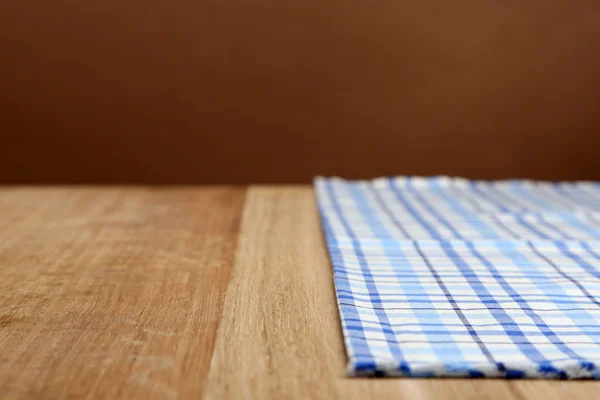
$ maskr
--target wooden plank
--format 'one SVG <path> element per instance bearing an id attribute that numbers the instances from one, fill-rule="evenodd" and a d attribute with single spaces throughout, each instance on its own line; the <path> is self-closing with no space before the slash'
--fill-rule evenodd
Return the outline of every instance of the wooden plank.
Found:
<path id="1" fill-rule="evenodd" d="M 205 189 L 93 189 L 0 189 L 0 364 L 0 398 L 155 398 L 168 399 L 200 397 L 207 374 L 232 262 L 245 189 L 216 187 Z"/>
<path id="2" fill-rule="evenodd" d="M 558 400 L 572 399 L 583 400 L 599 398 L 600 390 L 600 382 L 596 381 L 559 381 L 537 380 L 519 380 L 510 383 L 520 399 Z"/>
<path id="3" fill-rule="evenodd" d="M 254 398 L 258 399 L 299 397 L 312 398 L 334 398 L 337 393 L 336 379 L 343 378 L 345 358 L 330 271 L 318 226 L 317 216 L 312 191 L 305 188 L 287 188 L 278 189 L 253 188 L 248 191 L 234 267 L 215 348 L 206 394 L 208 399 L 232 398 Z"/>
<path id="4" fill-rule="evenodd" d="M 344 378 L 345 358 L 332 280 L 332 274 L 320 228 L 312 189 L 296 187 L 278 188 L 260 187 L 250 189 L 246 202 L 236 258 L 218 335 L 206 393 L 207 399 L 280 399 L 285 398 L 340 399 L 391 398 L 431 400 L 457 399 L 541 399 L 589 398 L 600 388 L 597 383 L 572 382 L 481 380 L 453 379 L 358 379 Z"/>

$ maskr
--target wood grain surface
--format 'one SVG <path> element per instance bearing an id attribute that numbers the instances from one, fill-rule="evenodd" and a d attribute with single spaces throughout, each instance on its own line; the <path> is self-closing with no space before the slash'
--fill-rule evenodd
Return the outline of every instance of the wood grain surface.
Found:
<path id="1" fill-rule="evenodd" d="M 343 377 L 346 361 L 332 282 L 332 274 L 322 237 L 312 189 L 304 186 L 235 188 L 227 187 L 155 189 L 149 188 L 0 188 L 0 399 L 136 398 L 179 399 L 195 398 L 222 399 L 346 398 L 454 399 L 595 399 L 600 391 L 600 383 L 592 382 L 474 380 L 456 379 L 351 379 Z"/>
<path id="2" fill-rule="evenodd" d="M 229 278 L 244 190 L 218 188 L 198 190 L 93 189 L 47 190 L 2 190 L 0 196 L 0 334 L 0 398 L 159 398 L 164 399 L 191 398 L 201 392 L 210 361 L 216 331 Z"/>

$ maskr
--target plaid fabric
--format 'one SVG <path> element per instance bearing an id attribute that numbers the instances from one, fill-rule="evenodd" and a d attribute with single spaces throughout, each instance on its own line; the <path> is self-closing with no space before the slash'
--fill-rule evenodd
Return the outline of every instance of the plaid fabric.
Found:
<path id="1" fill-rule="evenodd" d="M 364 181 L 317 178 L 315 182 L 320 213 L 334 273 L 336 290 L 349 361 L 348 372 L 352 375 L 389 375 L 422 377 L 445 376 L 486 377 L 600 378 L 600 249 L 600 184 L 588 182 L 568 183 L 544 183 L 524 181 L 483 182 L 446 178 L 401 178 Z"/>

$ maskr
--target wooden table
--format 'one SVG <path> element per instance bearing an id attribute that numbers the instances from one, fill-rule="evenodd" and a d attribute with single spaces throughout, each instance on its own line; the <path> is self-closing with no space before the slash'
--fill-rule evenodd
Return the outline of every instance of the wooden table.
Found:
<path id="1" fill-rule="evenodd" d="M 199 398 L 282 399 L 286 398 L 343 399 L 389 398 L 424 399 L 573 399 L 600 398 L 600 383 L 592 382 L 412 379 L 349 379 L 344 377 L 345 357 L 329 265 L 311 187 L 109 188 L 0 188 L 0 399 L 25 398 L 156 398 L 160 399 Z"/>

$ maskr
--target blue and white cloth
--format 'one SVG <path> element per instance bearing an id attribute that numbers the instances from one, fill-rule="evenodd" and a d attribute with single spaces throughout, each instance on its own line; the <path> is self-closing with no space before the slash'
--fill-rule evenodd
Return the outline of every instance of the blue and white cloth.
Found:
<path id="1" fill-rule="evenodd" d="M 336 178 L 316 178 L 315 184 L 322 223 L 333 268 L 337 296 L 349 361 L 349 375 L 434 377 L 447 376 L 525 378 L 600 378 L 600 184 L 592 182 L 546 183 L 527 181 L 471 181 L 449 177 L 427 178 L 398 177 L 363 181 L 346 181 Z"/>

